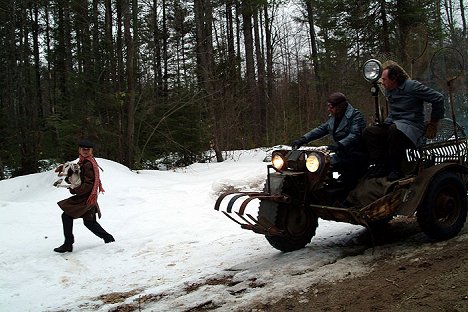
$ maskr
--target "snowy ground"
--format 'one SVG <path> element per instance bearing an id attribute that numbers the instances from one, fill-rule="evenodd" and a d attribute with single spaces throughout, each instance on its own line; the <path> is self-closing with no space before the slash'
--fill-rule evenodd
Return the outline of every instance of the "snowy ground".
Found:
<path id="1" fill-rule="evenodd" d="M 233 158 L 222 163 L 209 163 L 197 164 L 175 171 L 146 171 L 134 172 L 119 164 L 105 159 L 96 159 L 104 170 L 101 175 L 105 192 L 99 199 L 103 216 L 99 223 L 117 239 L 115 243 L 105 244 L 85 228 L 81 220 L 76 220 L 74 227 L 75 241 L 73 253 L 59 254 L 51 251 L 63 242 L 61 219 L 61 211 L 56 202 L 70 195 L 66 189 L 51 186 L 57 177 L 52 171 L 0 181 L 0 311 L 107 311 L 126 305 L 145 311 L 185 311 L 199 307 L 218 307 L 219 312 L 246 307 L 253 302 L 266 302 L 292 291 L 304 289 L 314 281 L 339 279 L 345 275 L 358 275 L 369 269 L 359 263 L 339 263 L 346 248 L 336 248 L 345 245 L 363 231 L 362 227 L 320 220 L 316 235 L 308 247 L 294 253 L 282 253 L 271 247 L 263 236 L 244 230 L 213 208 L 219 192 L 230 185 L 239 189 L 261 189 L 266 175 L 266 163 L 262 161 L 270 151 L 257 149 L 237 152 Z"/>

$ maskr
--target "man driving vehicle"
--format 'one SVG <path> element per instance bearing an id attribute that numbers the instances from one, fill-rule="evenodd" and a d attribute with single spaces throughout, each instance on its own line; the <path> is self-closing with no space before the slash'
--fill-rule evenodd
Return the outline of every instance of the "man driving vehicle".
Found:
<path id="1" fill-rule="evenodd" d="M 334 92 L 328 97 L 327 106 L 330 118 L 324 123 L 305 134 L 292 142 L 293 150 L 309 142 L 319 139 L 328 135 L 332 137 L 334 144 L 328 146 L 328 149 L 333 152 L 331 159 L 331 163 L 333 167 L 341 176 L 340 178 L 343 183 L 351 188 L 355 185 L 360 177 L 364 174 L 367 169 L 367 157 L 363 147 L 361 138 L 363 130 L 366 125 L 362 113 L 351 105 L 344 94 L 340 92 Z"/>

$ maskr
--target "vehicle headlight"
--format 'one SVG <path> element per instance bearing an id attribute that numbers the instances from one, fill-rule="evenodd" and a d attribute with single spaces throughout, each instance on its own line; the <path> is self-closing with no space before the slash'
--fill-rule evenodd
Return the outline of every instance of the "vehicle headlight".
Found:
<path id="1" fill-rule="evenodd" d="M 320 157 L 318 157 L 318 155 L 314 153 L 310 154 L 306 160 L 306 168 L 311 172 L 317 172 L 319 169 L 321 164 Z"/>
<path id="2" fill-rule="evenodd" d="M 382 66 L 380 62 L 378 60 L 374 59 L 370 59 L 364 63 L 363 70 L 363 74 L 365 79 L 370 82 L 375 82 L 380 79 L 380 78 L 382 71 Z"/>
<path id="3" fill-rule="evenodd" d="M 285 164 L 287 162 L 281 154 L 274 154 L 272 158 L 272 163 L 273 167 L 277 170 L 281 170 Z"/>

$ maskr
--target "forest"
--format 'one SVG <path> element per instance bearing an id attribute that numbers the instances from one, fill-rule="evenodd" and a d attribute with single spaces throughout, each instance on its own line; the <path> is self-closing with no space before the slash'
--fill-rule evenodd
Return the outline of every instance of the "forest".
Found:
<path id="1" fill-rule="evenodd" d="M 0 179 L 38 172 L 45 169 L 49 163 L 77 159 L 77 140 L 87 137 L 96 142 L 95 156 L 113 160 L 134 169 L 157 169 L 161 163 L 170 168 L 213 159 L 223 161 L 230 150 L 287 144 L 327 118 L 326 101 L 328 94 L 337 91 L 345 93 L 351 104 L 364 112 L 370 124 L 373 120 L 374 103 L 369 84 L 362 77 L 362 65 L 370 58 L 398 61 L 412 77 L 441 92 L 446 96 L 446 110 L 450 119 L 449 102 L 453 102 L 457 122 L 468 126 L 467 78 L 464 74 L 468 57 L 468 42 L 465 0 L 306 0 L 286 1 L 264 0 L 52 0 L 0 0 Z M 453 80 L 444 64 L 451 64 L 457 77 Z"/>

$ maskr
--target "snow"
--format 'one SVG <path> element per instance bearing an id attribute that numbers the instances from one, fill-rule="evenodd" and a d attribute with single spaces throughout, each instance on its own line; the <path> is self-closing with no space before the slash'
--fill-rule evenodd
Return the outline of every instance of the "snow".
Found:
<path id="1" fill-rule="evenodd" d="M 233 157 L 221 163 L 198 163 L 185 168 L 172 171 L 133 171 L 113 161 L 96 158 L 103 170 L 101 176 L 105 192 L 98 197 L 103 216 L 98 222 L 115 237 L 116 242 L 107 244 L 87 230 L 80 219 L 74 221 L 75 245 L 72 253 L 59 254 L 52 251 L 63 242 L 61 211 L 56 202 L 71 195 L 66 189 L 51 186 L 58 179 L 54 170 L 0 181 L 0 311 L 109 311 L 126 304 L 142 311 L 186 311 L 197 307 L 208 306 L 219 311 L 232 311 L 260 302 L 270 302 L 294 291 L 305 289 L 318 281 L 339 279 L 352 274 L 358 275 L 369 269 L 361 263 L 340 262 L 347 248 L 336 248 L 346 245 L 364 230 L 361 226 L 320 220 L 316 235 L 307 247 L 295 252 L 283 253 L 271 247 L 263 236 L 243 229 L 213 208 L 219 193 L 230 187 L 240 190 L 261 190 L 266 177 L 266 163 L 262 160 L 272 152 L 265 149 L 232 152 Z"/>

